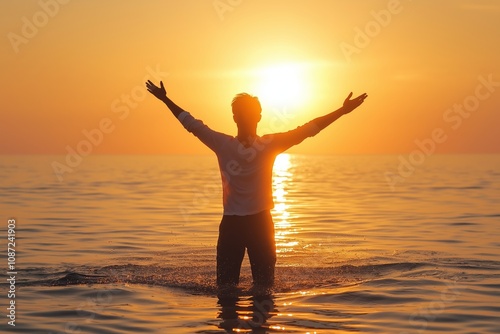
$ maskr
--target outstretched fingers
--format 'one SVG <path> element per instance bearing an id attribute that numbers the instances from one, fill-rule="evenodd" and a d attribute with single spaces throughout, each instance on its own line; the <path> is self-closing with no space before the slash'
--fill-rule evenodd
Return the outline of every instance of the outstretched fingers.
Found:
<path id="1" fill-rule="evenodd" d="M 148 90 L 150 90 L 156 86 L 152 83 L 152 82 L 148 80 L 146 83 L 146 86 Z"/>
<path id="2" fill-rule="evenodd" d="M 368 95 L 365 93 L 362 94 L 356 98 L 356 100 L 360 100 L 361 102 L 365 101 L 363 100 L 366 99 Z"/>
<path id="3" fill-rule="evenodd" d="M 348 106 L 351 108 L 355 108 L 361 104 L 363 103 L 367 96 L 366 92 L 362 94 L 353 99 L 351 99 L 351 98 L 353 94 L 352 91 L 347 97 L 344 102 L 344 106 Z"/>
<path id="4" fill-rule="evenodd" d="M 154 83 L 149 80 L 146 83 L 147 90 L 151 93 L 153 93 L 159 89 L 159 87 L 157 87 Z M 162 84 L 161 83 L 163 89 L 163 82 Z"/>
<path id="5" fill-rule="evenodd" d="M 368 95 L 364 93 L 352 99 L 350 99 L 352 96 L 352 91 L 348 96 L 344 102 L 343 107 L 343 111 L 344 113 L 348 113 L 360 106 L 364 101 Z"/>
<path id="6" fill-rule="evenodd" d="M 162 99 L 166 96 L 166 91 L 164 85 L 162 81 L 160 81 L 160 87 L 156 86 L 152 81 L 148 80 L 146 83 L 147 90 L 156 97 L 161 100 Z"/>

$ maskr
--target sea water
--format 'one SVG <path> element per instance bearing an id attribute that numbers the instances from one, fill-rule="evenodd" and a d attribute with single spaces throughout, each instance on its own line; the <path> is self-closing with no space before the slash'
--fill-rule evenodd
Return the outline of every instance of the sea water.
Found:
<path id="1" fill-rule="evenodd" d="M 69 172 L 56 176 L 53 163 L 66 164 L 64 156 L 0 156 L 0 197 L 2 258 L 0 262 L 0 332 L 32 333 L 324 333 L 365 332 L 388 333 L 500 333 L 500 155 L 434 155 L 413 163 L 403 156 L 317 156 L 282 154 L 277 159 L 274 171 L 274 217 L 277 248 L 276 284 L 271 294 L 259 295 L 252 291 L 248 259 L 244 259 L 239 292 L 228 298 L 218 298 L 215 286 L 215 248 L 221 213 L 221 188 L 216 159 L 211 156 L 87 156 Z M 11 288 L 7 252 L 9 219 L 15 220 L 15 297 L 8 297 Z M 15 304 L 15 328 L 7 310 L 13 300 Z"/>

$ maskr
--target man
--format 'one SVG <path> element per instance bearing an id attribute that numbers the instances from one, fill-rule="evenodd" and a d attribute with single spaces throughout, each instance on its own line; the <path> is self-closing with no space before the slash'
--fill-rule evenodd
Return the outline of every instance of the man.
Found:
<path id="1" fill-rule="evenodd" d="M 342 116 L 350 112 L 362 104 L 367 95 L 363 94 L 353 99 L 351 92 L 346 99 L 341 108 L 324 116 L 315 119 L 291 131 L 261 136 L 257 135 L 257 125 L 261 118 L 261 105 L 257 98 L 246 93 L 238 94 L 232 101 L 233 118 L 238 130 L 236 137 L 214 131 L 175 104 L 167 95 L 162 81 L 159 88 L 149 80 L 146 84 L 148 91 L 166 104 L 173 114 L 188 131 L 192 133 L 217 155 L 222 180 L 224 213 L 219 228 L 219 236 L 217 246 L 217 284 L 220 288 L 233 287 L 238 285 L 241 265 L 246 248 L 249 256 L 254 286 L 266 288 L 272 286 L 274 279 L 274 271 L 276 259 L 276 248 L 274 236 L 274 226 L 270 212 L 274 205 L 272 193 L 272 169 L 276 156 L 291 147 L 316 134 Z"/>

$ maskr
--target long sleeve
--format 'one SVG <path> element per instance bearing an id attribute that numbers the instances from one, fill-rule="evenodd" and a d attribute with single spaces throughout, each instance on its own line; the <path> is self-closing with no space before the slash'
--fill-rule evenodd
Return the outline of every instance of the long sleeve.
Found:
<path id="1" fill-rule="evenodd" d="M 178 119 L 185 129 L 190 132 L 194 135 L 202 142 L 213 151 L 217 153 L 223 146 L 227 141 L 231 137 L 222 133 L 215 131 L 211 129 L 200 120 L 193 117 L 189 112 L 184 111 L 178 115 Z"/>
<path id="2" fill-rule="evenodd" d="M 306 138 L 314 136 L 320 132 L 321 130 L 313 120 L 297 128 L 286 132 L 269 135 L 269 143 L 277 150 L 281 152 L 285 151 L 291 147 L 300 143 Z"/>

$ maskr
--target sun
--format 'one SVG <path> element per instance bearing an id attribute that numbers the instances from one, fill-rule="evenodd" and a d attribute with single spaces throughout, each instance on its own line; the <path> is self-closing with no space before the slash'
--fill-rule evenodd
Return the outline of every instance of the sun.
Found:
<path id="1" fill-rule="evenodd" d="M 261 68 L 255 71 L 255 83 L 254 94 L 258 97 L 262 104 L 273 107 L 295 107 L 303 105 L 309 97 L 308 82 L 306 67 L 298 63 L 280 63 Z"/>

